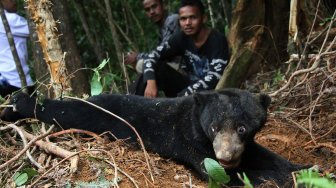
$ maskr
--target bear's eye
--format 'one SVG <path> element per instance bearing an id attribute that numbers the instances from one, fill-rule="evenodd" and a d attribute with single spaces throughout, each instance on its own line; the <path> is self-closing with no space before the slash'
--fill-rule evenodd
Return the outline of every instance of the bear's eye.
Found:
<path id="1" fill-rule="evenodd" d="M 246 128 L 244 126 L 240 126 L 240 128 L 239 126 L 237 130 L 238 134 L 244 134 L 246 132 Z"/>

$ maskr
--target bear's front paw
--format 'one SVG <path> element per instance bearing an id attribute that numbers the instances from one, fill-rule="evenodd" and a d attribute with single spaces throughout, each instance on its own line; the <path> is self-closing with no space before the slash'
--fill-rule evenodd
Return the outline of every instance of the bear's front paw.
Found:
<path id="1" fill-rule="evenodd" d="M 23 105 L 24 106 L 29 102 L 27 101 L 31 100 L 30 96 L 28 94 L 20 92 L 20 93 L 15 94 L 15 95 L 10 98 L 10 102 L 9 104 L 13 105 L 13 111 L 15 112 L 19 112 Z"/>
<path id="2" fill-rule="evenodd" d="M 27 104 L 29 104 L 28 100 L 29 101 L 32 100 L 28 94 L 22 93 L 18 93 L 10 98 L 10 101 L 8 105 L 13 105 L 13 107 L 7 107 L 3 110 L 2 111 L 0 115 L 1 120 L 13 122 L 18 120 L 21 119 L 22 119 L 22 117 L 19 112 L 20 112 L 20 110 L 24 109 Z"/>

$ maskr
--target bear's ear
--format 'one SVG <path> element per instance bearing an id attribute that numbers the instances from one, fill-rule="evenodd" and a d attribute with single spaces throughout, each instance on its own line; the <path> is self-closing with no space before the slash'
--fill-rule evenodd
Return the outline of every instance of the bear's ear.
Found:
<path id="1" fill-rule="evenodd" d="M 196 105 L 200 106 L 200 105 L 204 104 L 204 103 L 206 96 L 202 95 L 204 94 L 197 93 L 195 93 L 192 95 Z"/>
<path id="2" fill-rule="evenodd" d="M 271 97 L 269 95 L 265 94 L 261 94 L 258 96 L 260 104 L 264 107 L 265 110 L 267 110 L 271 103 Z"/>

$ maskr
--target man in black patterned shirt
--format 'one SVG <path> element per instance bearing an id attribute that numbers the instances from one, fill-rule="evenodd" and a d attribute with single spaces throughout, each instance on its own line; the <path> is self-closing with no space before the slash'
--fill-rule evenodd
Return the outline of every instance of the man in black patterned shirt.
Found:
<path id="1" fill-rule="evenodd" d="M 228 47 L 225 36 L 217 31 L 211 29 L 206 26 L 206 16 L 204 12 L 204 6 L 200 0 L 182 0 L 179 10 L 179 22 L 181 31 L 174 34 L 170 39 L 159 46 L 148 55 L 144 62 L 144 83 L 145 87 L 144 91 L 136 91 L 140 96 L 143 92 L 144 97 L 158 97 L 158 89 L 162 89 L 167 97 L 186 96 L 198 91 L 205 90 L 210 90 L 215 88 L 229 60 Z M 182 56 L 185 64 L 185 71 L 188 75 L 184 75 L 172 69 L 160 60 L 169 58 L 176 56 Z"/>
<path id="2" fill-rule="evenodd" d="M 178 15 L 176 14 L 171 14 L 166 11 L 163 3 L 162 0 L 144 0 L 142 3 L 147 17 L 160 28 L 159 37 L 159 42 L 160 46 L 163 42 L 165 42 L 170 38 L 172 34 L 178 30 L 179 30 L 178 21 Z M 149 54 L 143 53 L 131 52 L 126 56 L 125 61 L 125 63 L 131 65 L 135 68 L 138 73 L 142 73 L 143 71 L 143 59 Z M 172 60 L 174 62 L 175 60 L 176 59 Z"/>

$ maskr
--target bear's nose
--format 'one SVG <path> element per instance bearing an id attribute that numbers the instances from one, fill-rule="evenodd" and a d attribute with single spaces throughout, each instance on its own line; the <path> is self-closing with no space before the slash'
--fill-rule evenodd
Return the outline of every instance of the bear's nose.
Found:
<path id="1" fill-rule="evenodd" d="M 214 151 L 215 151 L 216 158 L 221 160 L 230 161 L 239 159 L 244 149 L 244 146 L 237 133 L 235 132 L 225 132 L 223 133 L 219 132 L 215 137 L 214 141 L 213 142 Z"/>

